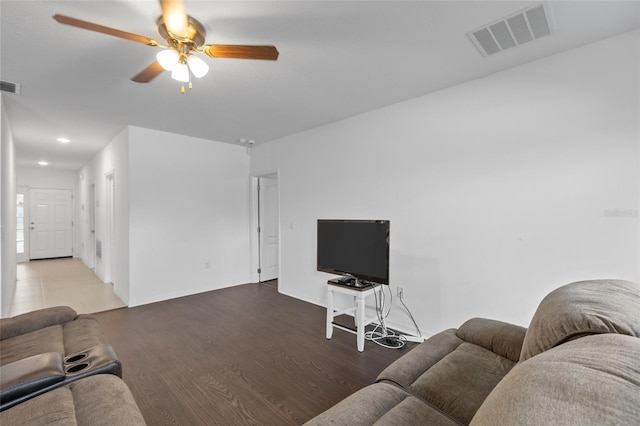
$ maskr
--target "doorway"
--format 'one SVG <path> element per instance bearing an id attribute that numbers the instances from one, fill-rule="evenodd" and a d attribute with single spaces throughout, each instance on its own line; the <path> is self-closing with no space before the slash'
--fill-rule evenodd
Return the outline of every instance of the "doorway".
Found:
<path id="1" fill-rule="evenodd" d="M 252 257 L 254 266 L 252 276 L 254 282 L 262 282 L 271 281 L 279 278 L 280 262 L 280 228 L 279 207 L 280 203 L 279 196 L 279 178 L 277 172 L 253 176 L 253 209 L 252 220 L 254 224 L 252 233 L 253 249 Z"/>
<path id="2" fill-rule="evenodd" d="M 30 188 L 29 193 L 29 259 L 40 259 L 64 257 L 71 257 L 73 253 L 72 191 L 68 189 L 56 189 Z"/>
<path id="3" fill-rule="evenodd" d="M 115 284 L 116 278 L 115 239 L 116 232 L 115 227 L 115 173 L 113 171 L 105 175 L 105 201 L 104 206 L 105 228 L 104 240 L 102 246 L 102 259 L 104 263 L 104 282 Z"/>

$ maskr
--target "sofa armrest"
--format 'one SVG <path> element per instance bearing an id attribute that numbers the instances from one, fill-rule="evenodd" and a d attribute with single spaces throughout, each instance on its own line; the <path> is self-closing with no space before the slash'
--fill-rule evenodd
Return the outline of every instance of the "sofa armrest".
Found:
<path id="1" fill-rule="evenodd" d="M 480 318 L 472 318 L 460 326 L 456 333 L 458 337 L 468 342 L 485 348 L 514 362 L 518 362 L 527 328 L 495 320 Z"/>
<path id="2" fill-rule="evenodd" d="M 2 340 L 24 334 L 54 325 L 62 324 L 74 320 L 77 316 L 76 311 L 67 306 L 59 306 L 39 310 L 19 315 L 13 317 L 0 319 L 0 340 Z"/>
<path id="3" fill-rule="evenodd" d="M 4 365 L 0 367 L 0 412 L 28 398 L 33 395 L 37 395 L 47 388 L 61 382 L 65 379 L 65 374 L 62 354 L 55 352 L 51 352 L 33 356 Z"/>

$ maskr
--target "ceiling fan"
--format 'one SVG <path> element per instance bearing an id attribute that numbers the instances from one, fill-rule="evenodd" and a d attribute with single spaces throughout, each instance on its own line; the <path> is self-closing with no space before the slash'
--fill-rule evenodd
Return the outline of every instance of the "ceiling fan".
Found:
<path id="1" fill-rule="evenodd" d="M 125 39 L 164 49 L 156 54 L 156 61 L 135 76 L 131 80 L 138 83 L 148 83 L 165 70 L 171 71 L 172 78 L 183 83 L 180 91 L 184 94 L 184 83 L 188 83 L 188 87 L 191 88 L 191 76 L 202 77 L 208 72 L 209 66 L 195 54 L 204 54 L 214 58 L 254 59 L 263 60 L 277 60 L 279 53 L 275 46 L 232 45 L 220 44 L 204 44 L 206 32 L 202 24 L 192 17 L 187 15 L 182 0 L 160 0 L 162 15 L 157 19 L 158 31 L 162 37 L 166 41 L 166 45 L 147 37 L 59 14 L 52 16 L 56 21 L 60 23 Z"/>

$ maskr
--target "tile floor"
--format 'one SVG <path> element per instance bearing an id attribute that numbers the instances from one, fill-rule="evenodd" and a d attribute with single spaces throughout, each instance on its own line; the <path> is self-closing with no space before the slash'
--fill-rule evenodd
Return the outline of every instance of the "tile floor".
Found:
<path id="1" fill-rule="evenodd" d="M 93 313 L 127 306 L 115 295 L 111 284 L 105 284 L 94 274 L 93 270 L 86 267 L 80 259 L 72 258 L 62 258 L 59 259 L 35 260 L 17 265 L 17 282 L 16 291 L 10 313 L 12 316 L 35 310 L 53 306 L 66 305 L 71 307 L 79 313 Z"/>

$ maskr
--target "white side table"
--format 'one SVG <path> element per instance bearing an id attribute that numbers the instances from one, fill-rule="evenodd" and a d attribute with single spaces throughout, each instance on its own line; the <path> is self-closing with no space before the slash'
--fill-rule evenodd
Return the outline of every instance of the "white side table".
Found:
<path id="1" fill-rule="evenodd" d="M 331 339 L 334 327 L 357 335 L 357 348 L 360 352 L 364 351 L 364 342 L 365 326 L 377 320 L 376 316 L 369 318 L 365 318 L 365 301 L 366 297 L 372 295 L 377 291 L 381 297 L 382 286 L 379 284 L 363 289 L 342 285 L 328 281 L 328 287 L 327 313 L 326 322 L 326 338 Z M 354 300 L 354 306 L 338 310 L 334 309 L 333 302 L 333 298 L 334 292 L 345 294 L 352 296 Z M 343 314 L 350 314 L 354 315 L 356 330 L 333 323 L 334 318 Z"/>

